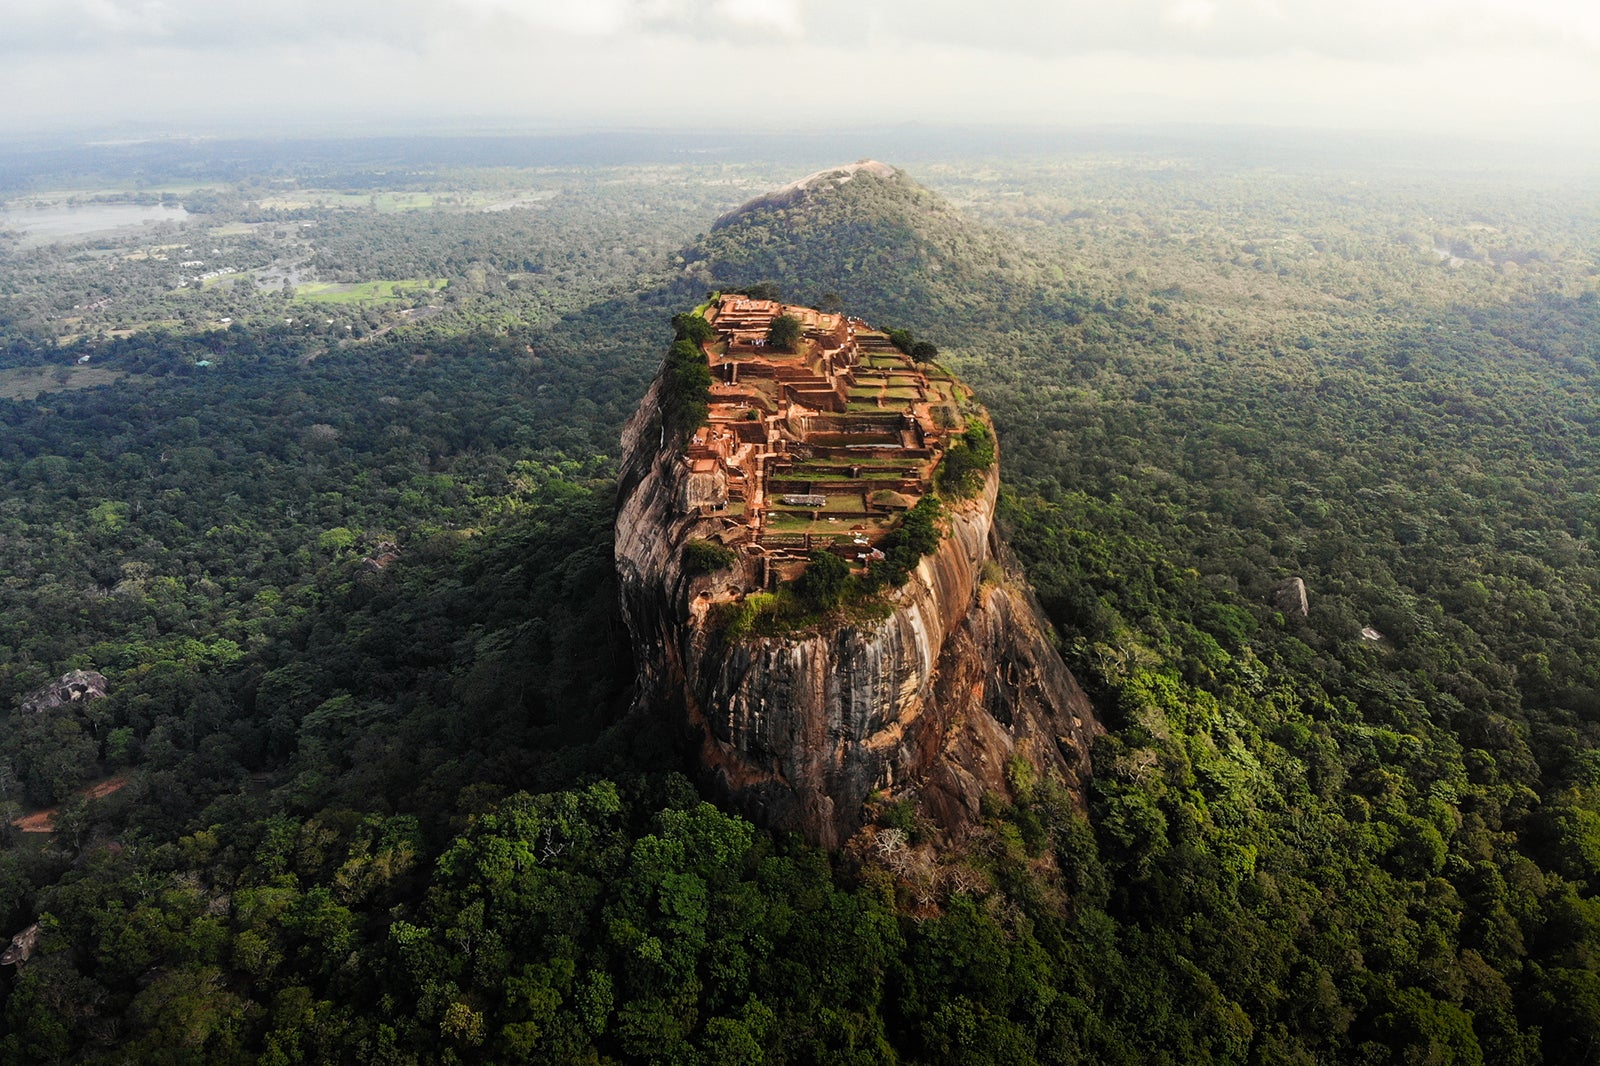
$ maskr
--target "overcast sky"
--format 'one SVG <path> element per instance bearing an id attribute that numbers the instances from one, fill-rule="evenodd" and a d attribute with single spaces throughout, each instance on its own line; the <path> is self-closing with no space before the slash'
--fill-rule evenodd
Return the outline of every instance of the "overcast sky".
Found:
<path id="1" fill-rule="evenodd" d="M 373 121 L 389 129 L 456 122 L 531 128 L 756 124 L 775 130 L 900 121 L 1042 124 L 1203 122 L 1557 137 L 1600 143 L 1600 0 L 752 0 L 0 0 L 0 132 L 90 127 L 226 132 L 232 123 L 298 127 Z"/>

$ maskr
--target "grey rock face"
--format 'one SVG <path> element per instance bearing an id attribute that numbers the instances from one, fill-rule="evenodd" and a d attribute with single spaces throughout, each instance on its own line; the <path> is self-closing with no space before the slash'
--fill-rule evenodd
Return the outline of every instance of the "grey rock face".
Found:
<path id="1" fill-rule="evenodd" d="M 15 965 L 19 968 L 29 959 L 36 948 L 40 935 L 40 926 L 35 922 L 14 936 L 6 950 L 0 954 L 0 965 Z"/>
<path id="2" fill-rule="evenodd" d="M 107 682 L 104 676 L 95 671 L 75 670 L 36 690 L 23 700 L 21 708 L 24 713 L 36 714 L 71 704 L 85 702 L 104 697 L 107 693 Z"/>
<path id="3" fill-rule="evenodd" d="M 1307 590 L 1304 580 L 1298 576 L 1281 581 L 1274 589 L 1274 603 L 1285 615 L 1303 619 L 1309 616 L 1309 607 Z"/>

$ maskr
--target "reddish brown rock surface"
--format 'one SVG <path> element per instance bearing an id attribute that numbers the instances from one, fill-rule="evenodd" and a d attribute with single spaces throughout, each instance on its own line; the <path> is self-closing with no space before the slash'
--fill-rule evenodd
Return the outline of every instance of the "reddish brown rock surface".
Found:
<path id="1" fill-rule="evenodd" d="M 718 573 L 695 576 L 684 568 L 687 541 L 724 535 L 730 522 L 712 506 L 687 507 L 694 464 L 660 436 L 659 388 L 654 385 L 624 433 L 622 486 L 617 523 L 616 554 L 624 614 L 637 652 L 639 708 L 680 721 L 689 732 L 707 781 L 736 808 L 762 825 L 797 830 L 822 846 L 838 847 L 860 827 L 868 798 L 911 799 L 932 822 L 954 837 L 976 822 L 984 793 L 1007 794 L 1007 764 L 1021 757 L 1040 779 L 1054 777 L 1080 796 L 1089 768 L 1089 745 L 1100 728 L 1089 703 L 1049 642 L 1049 626 L 1018 573 L 984 563 L 1004 558 L 992 521 L 999 480 L 997 463 L 976 498 L 946 506 L 946 533 L 892 598 L 888 618 L 811 629 L 782 636 L 728 638 L 709 622 L 711 604 L 740 597 L 771 582 L 775 568 L 761 563 L 767 548 L 753 538 L 738 543 L 738 561 Z"/>

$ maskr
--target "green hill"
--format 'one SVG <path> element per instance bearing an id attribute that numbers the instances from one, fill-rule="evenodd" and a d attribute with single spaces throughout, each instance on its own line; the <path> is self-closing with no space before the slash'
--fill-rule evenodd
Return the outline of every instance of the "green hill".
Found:
<path id="1" fill-rule="evenodd" d="M 829 303 L 830 294 L 869 320 L 883 322 L 920 321 L 945 330 L 1009 305 L 1018 287 L 1028 285 L 1038 268 L 1015 243 L 964 216 L 944 199 L 917 184 L 906 174 L 878 163 L 824 172 L 772 194 L 761 196 L 719 219 L 710 234 L 682 253 L 684 273 L 703 288 L 734 289 L 765 283 L 777 284 L 787 298 L 815 305 Z"/>

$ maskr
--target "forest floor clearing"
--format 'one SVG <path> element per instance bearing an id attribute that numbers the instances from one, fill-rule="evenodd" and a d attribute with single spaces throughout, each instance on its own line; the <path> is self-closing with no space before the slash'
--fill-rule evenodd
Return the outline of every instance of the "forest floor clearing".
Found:
<path id="1" fill-rule="evenodd" d="M 46 833 L 53 832 L 55 828 L 53 819 L 59 807 L 52 807 L 32 812 L 14 820 L 11 824 L 23 832 L 32 833 Z M 125 775 L 117 775 L 94 783 L 78 792 L 78 796 L 88 800 L 102 798 L 120 790 L 130 784 L 130 779 Z"/>
<path id="2" fill-rule="evenodd" d="M 0 371 L 0 398 L 27 401 L 35 399 L 42 394 L 112 384 L 130 376 L 127 371 L 99 367 L 73 366 L 69 367 L 24 367 Z"/>

